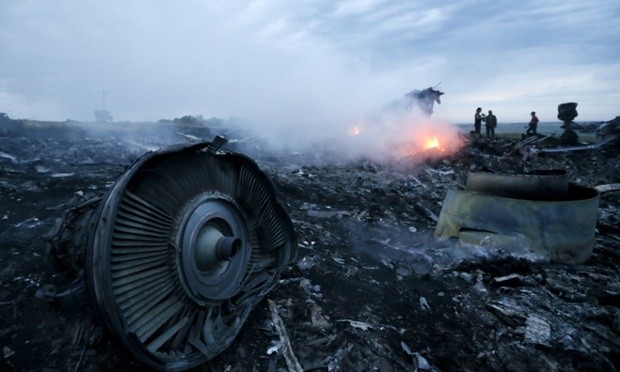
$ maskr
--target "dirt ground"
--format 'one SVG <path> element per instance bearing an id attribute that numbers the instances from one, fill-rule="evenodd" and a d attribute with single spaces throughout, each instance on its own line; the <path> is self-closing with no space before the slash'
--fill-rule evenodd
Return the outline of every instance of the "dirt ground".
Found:
<path id="1" fill-rule="evenodd" d="M 469 141 L 459 153 L 413 164 L 404 160 L 389 165 L 359 159 L 338 162 L 318 160 L 321 149 L 312 154 L 273 152 L 257 139 L 234 144 L 232 148 L 251 156 L 274 182 L 295 226 L 299 242 L 298 260 L 283 273 L 279 285 L 267 295 L 283 320 L 294 353 L 305 371 L 496 370 L 616 370 L 620 364 L 620 227 L 619 222 L 620 192 L 602 193 L 593 255 L 582 265 L 561 265 L 527 252 L 508 253 L 500 247 L 484 247 L 437 240 L 432 234 L 447 190 L 464 187 L 467 172 L 482 169 L 513 173 L 542 169 L 564 169 L 577 184 L 593 186 L 620 182 L 619 150 L 609 149 L 571 154 L 541 155 L 505 154 L 516 141 L 502 138 L 496 143 Z M 0 138 L 0 370 L 146 370 L 114 338 L 92 321 L 88 308 L 70 315 L 34 297 L 39 287 L 62 280 L 51 269 L 42 237 L 66 209 L 103 193 L 131 162 L 147 151 L 166 145 L 206 137 L 211 133 L 190 128 L 176 129 L 164 137 L 152 127 L 92 133 L 74 127 L 21 129 Z M 231 371 L 268 371 L 287 370 L 267 300 L 257 304 L 234 343 L 222 354 L 196 370 Z"/>

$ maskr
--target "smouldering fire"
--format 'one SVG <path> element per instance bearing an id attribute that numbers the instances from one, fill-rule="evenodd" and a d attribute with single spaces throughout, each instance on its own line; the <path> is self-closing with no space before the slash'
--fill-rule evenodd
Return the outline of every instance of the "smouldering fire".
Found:
<path id="1" fill-rule="evenodd" d="M 440 145 L 439 141 L 436 136 L 432 136 L 434 137 L 427 139 L 424 146 L 424 150 L 432 149 L 434 148 L 442 150 L 440 147 Z"/>
<path id="2" fill-rule="evenodd" d="M 462 147 L 463 141 L 456 127 L 448 123 L 439 121 L 420 121 L 413 123 L 408 123 L 409 125 L 401 129 L 403 135 L 402 138 L 395 147 L 399 157 L 416 156 L 420 156 L 424 157 L 431 156 L 447 156 L 453 153 Z"/>
<path id="3" fill-rule="evenodd" d="M 342 153 L 353 158 L 359 157 L 368 158 L 378 161 L 390 161 L 404 159 L 415 163 L 429 159 L 449 156 L 460 149 L 464 145 L 464 140 L 457 127 L 448 122 L 437 120 L 431 120 L 412 115 L 406 116 L 387 117 L 382 120 L 375 122 L 371 120 L 361 120 L 347 124 L 346 130 L 349 140 L 337 142 Z"/>

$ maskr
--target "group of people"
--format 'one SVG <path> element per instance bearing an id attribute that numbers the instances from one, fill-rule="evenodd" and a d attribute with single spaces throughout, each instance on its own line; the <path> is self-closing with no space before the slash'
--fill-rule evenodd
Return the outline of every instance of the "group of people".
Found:
<path id="1" fill-rule="evenodd" d="M 481 137 L 481 132 L 482 122 L 485 122 L 486 133 L 487 139 L 495 141 L 495 129 L 497 126 L 497 117 L 494 115 L 492 110 L 488 110 L 488 115 L 482 114 L 482 108 L 478 107 L 476 110 L 474 117 L 474 135 Z M 536 114 L 533 110 L 531 113 L 531 118 L 527 128 L 526 135 L 536 135 L 537 127 L 539 120 L 536 115 Z"/>
<path id="2" fill-rule="evenodd" d="M 492 110 L 488 110 L 488 115 L 482 114 L 482 108 L 478 107 L 476 110 L 474 118 L 475 122 L 474 121 L 475 131 L 475 135 L 480 136 L 481 134 L 481 130 L 482 122 L 485 122 L 486 132 L 487 138 L 491 140 L 495 140 L 495 129 L 497 126 L 497 119 Z"/>

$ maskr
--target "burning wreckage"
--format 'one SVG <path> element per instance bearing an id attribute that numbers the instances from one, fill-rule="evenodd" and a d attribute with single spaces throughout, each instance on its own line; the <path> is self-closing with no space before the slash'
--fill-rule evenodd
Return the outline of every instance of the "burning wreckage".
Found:
<path id="1" fill-rule="evenodd" d="M 501 138 L 494 144 L 472 141 L 457 151 L 441 152 L 441 139 L 412 165 L 382 164 L 366 160 L 319 164 L 303 154 L 275 154 L 256 139 L 234 144 L 255 160 L 223 148 L 223 139 L 165 147 L 171 143 L 212 135 L 209 131 L 181 126 L 168 138 L 145 134 L 144 125 L 132 135 L 127 129 L 102 137 L 68 126 L 51 133 L 24 126 L 2 136 L 1 186 L 4 207 L 0 240 L 0 305 L 5 315 L 0 326 L 0 367 L 14 369 L 83 369 L 137 368 L 135 359 L 155 369 L 185 369 L 205 363 L 210 370 L 340 370 L 543 369 L 614 369 L 620 361 L 620 271 L 617 248 L 619 240 L 618 150 L 610 147 L 582 158 L 534 151 L 521 158 L 523 143 Z M 49 254 L 58 274 L 50 274 L 40 257 Z M 28 299 L 35 294 L 65 312 Z M 551 138 L 533 145 L 543 149 L 555 146 Z"/>

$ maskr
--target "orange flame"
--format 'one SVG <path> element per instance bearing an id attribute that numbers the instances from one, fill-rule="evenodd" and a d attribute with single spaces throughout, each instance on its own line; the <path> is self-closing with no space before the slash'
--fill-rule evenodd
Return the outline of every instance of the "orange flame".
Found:
<path id="1" fill-rule="evenodd" d="M 361 155 L 379 160 L 397 160 L 405 158 L 413 162 L 419 162 L 428 159 L 448 156 L 459 150 L 464 144 L 464 139 L 460 134 L 458 127 L 446 121 L 434 120 L 412 116 L 394 117 L 389 117 L 377 122 L 366 122 L 362 120 L 348 124 L 346 131 L 350 140 L 342 143 L 348 155 L 353 156 Z"/>
<path id="2" fill-rule="evenodd" d="M 431 148 L 441 149 L 440 146 L 439 139 L 438 141 L 437 136 L 433 136 L 433 137 L 425 141 L 424 150 L 433 149 Z"/>
<path id="3" fill-rule="evenodd" d="M 457 151 L 462 147 L 463 141 L 459 134 L 458 129 L 449 123 L 438 121 L 421 121 L 402 129 L 404 135 L 402 138 L 407 140 L 397 142 L 396 149 L 397 156 L 403 157 L 408 156 L 420 156 L 424 157 L 445 156 Z"/>

